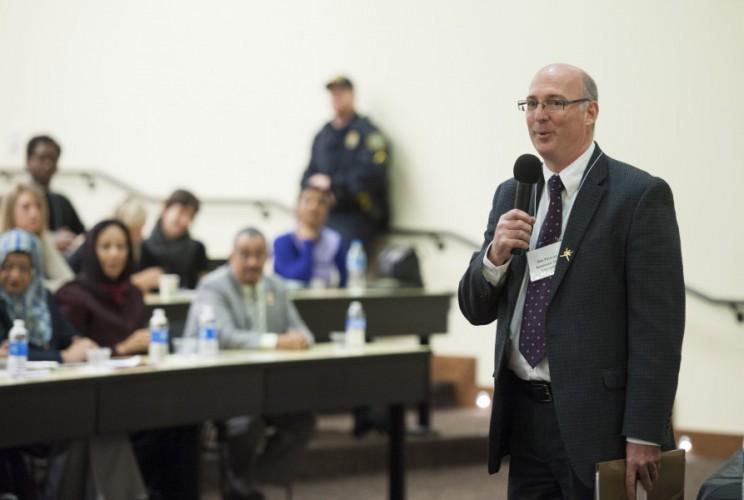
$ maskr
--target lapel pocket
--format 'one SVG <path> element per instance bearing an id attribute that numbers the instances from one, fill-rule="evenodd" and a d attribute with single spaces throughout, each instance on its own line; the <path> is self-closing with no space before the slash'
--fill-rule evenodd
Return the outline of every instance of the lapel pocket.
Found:
<path id="1" fill-rule="evenodd" d="M 618 368 L 611 368 L 602 370 L 602 376 L 605 387 L 612 389 L 620 389 L 626 387 L 627 372 L 625 367 Z"/>

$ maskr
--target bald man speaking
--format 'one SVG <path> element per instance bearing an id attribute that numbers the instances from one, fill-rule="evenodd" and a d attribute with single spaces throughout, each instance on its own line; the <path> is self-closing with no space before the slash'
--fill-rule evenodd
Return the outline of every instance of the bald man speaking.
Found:
<path id="1" fill-rule="evenodd" d="M 660 472 L 660 451 L 675 447 L 670 418 L 677 385 L 684 325 L 685 297 L 679 235 L 671 189 L 662 179 L 609 157 L 594 140 L 594 129 L 599 113 L 597 84 L 584 70 L 556 63 L 540 70 L 532 80 L 527 97 L 517 105 L 525 114 L 529 136 L 543 162 L 541 180 L 534 186 L 531 214 L 513 208 L 517 181 L 510 179 L 496 188 L 481 251 L 474 254 L 459 284 L 459 306 L 470 323 L 481 326 L 498 319 L 495 346 L 495 389 L 490 428 L 489 473 L 498 472 L 502 458 L 510 454 L 509 499 L 593 499 L 594 463 L 625 457 L 627 464 L 627 497 L 634 499 L 636 479 L 651 489 Z M 526 250 L 513 255 L 514 248 Z"/>

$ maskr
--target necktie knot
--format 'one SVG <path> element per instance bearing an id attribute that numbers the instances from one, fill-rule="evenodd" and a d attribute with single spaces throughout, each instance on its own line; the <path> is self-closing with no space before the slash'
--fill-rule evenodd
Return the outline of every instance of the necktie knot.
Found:
<path id="1" fill-rule="evenodd" d="M 561 179 L 559 175 L 553 175 L 548 181 L 548 185 L 551 195 L 560 195 L 564 187 Z"/>

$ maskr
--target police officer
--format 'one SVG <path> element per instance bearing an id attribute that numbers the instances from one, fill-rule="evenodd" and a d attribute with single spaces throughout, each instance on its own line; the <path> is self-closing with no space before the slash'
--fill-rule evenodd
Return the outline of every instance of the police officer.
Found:
<path id="1" fill-rule="evenodd" d="M 311 185 L 322 190 L 333 192 L 336 202 L 330 213 L 328 225 L 339 232 L 348 241 L 360 238 L 369 254 L 377 237 L 387 229 L 389 220 L 388 177 L 389 147 L 384 137 L 369 119 L 356 113 L 354 105 L 354 89 L 350 78 L 339 76 L 327 83 L 326 87 L 330 93 L 334 116 L 314 138 L 310 163 L 302 178 L 303 185 Z"/>

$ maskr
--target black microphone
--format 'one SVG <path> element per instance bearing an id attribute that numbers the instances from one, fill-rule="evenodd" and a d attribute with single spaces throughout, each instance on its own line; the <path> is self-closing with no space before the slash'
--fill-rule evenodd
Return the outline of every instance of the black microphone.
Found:
<path id="1" fill-rule="evenodd" d="M 530 201 L 534 184 L 538 182 L 542 173 L 542 163 L 539 158 L 531 154 L 523 154 L 516 159 L 514 167 L 514 177 L 517 182 L 515 201 L 515 208 L 523 211 L 529 213 Z M 511 253 L 515 255 L 520 255 L 524 253 L 524 249 L 518 248 L 514 248 Z"/>

